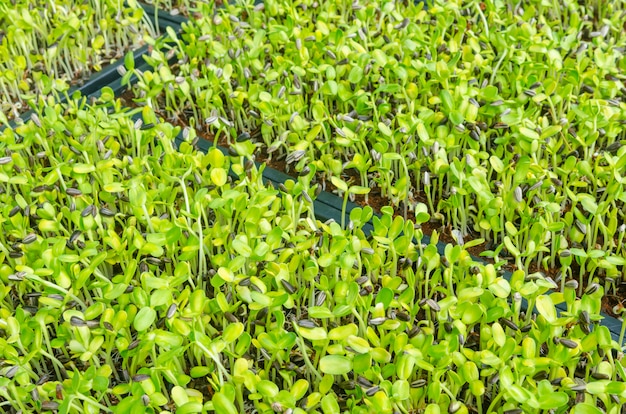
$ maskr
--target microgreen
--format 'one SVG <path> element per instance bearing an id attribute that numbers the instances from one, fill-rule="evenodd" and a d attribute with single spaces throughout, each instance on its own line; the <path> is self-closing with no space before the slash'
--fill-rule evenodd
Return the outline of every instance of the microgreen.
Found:
<path id="1" fill-rule="evenodd" d="M 604 286 L 616 288 L 623 265 L 623 199 L 621 178 L 624 168 L 620 16 L 615 6 L 435 2 L 425 11 L 422 4 L 385 1 L 345 4 L 324 1 L 298 5 L 280 0 L 253 6 L 243 1 L 218 7 L 212 2 L 195 5 L 200 13 L 179 34 L 170 30 L 145 59 L 152 70 L 140 71 L 127 53 L 125 83 L 136 74 L 136 109 L 124 110 L 109 88 L 93 103 L 67 96 L 67 104 L 37 101 L 31 122 L 2 131 L 0 143 L 0 341 L 0 404 L 24 411 L 58 411 L 297 412 L 546 412 L 618 412 L 626 400 L 621 346 L 600 323 Z M 342 194 L 341 223 L 316 221 L 313 198 L 326 179 Z M 53 73 L 73 68 L 61 51 L 85 41 L 70 21 L 63 29 L 74 33 L 44 51 L 43 61 Z M 252 162 L 260 149 L 299 175 L 272 188 L 263 182 L 263 169 Z M 390 201 L 376 216 L 370 207 L 347 210 L 347 200 L 375 189 Z M 208 132 L 229 144 L 228 156 L 214 148 L 203 154 L 193 146 L 196 135 Z M 17 53 L 29 45 L 23 23 L 44 17 L 21 14 L 8 40 Z M 427 240 L 420 225 L 432 220 L 450 226 L 455 243 L 441 247 L 437 230 Z M 473 260 L 468 250 L 488 239 L 496 265 Z M 54 88 L 66 94 L 67 84 L 40 76 L 44 96 Z M 126 43 L 113 26 L 101 28 L 105 43 Z M 533 270 L 550 265 L 561 267 L 560 281 Z M 507 280 L 500 266 L 509 255 L 517 268 Z M 182 131 L 160 117 L 188 125 L 180 142 L 174 139 Z M 141 15 L 119 13 L 120 19 L 136 24 Z M 9 75 L 2 88 L 23 86 Z M 395 216 L 393 207 L 403 207 L 404 216 Z"/>
<path id="2" fill-rule="evenodd" d="M 122 7 L 115 2 L 105 1 L 94 1 L 85 4 L 72 1 L 37 2 L 38 12 L 32 12 L 33 3 L 18 1 L 10 5 L 5 4 L 0 7 L 0 21 L 5 29 L 0 47 L 0 54 L 6 57 L 2 62 L 0 81 L 0 89 L 3 93 L 0 104 L 5 122 L 12 118 L 17 118 L 32 106 L 38 107 L 48 96 L 63 96 L 68 87 L 83 83 L 92 73 L 100 70 L 103 66 L 120 58 L 129 50 L 137 49 L 143 42 L 143 36 L 156 37 L 154 23 L 147 19 L 141 6 L 135 1 L 128 2 Z"/>
<path id="3" fill-rule="evenodd" d="M 526 267 L 556 265 L 557 239 L 564 233 L 571 243 L 584 241 L 589 249 L 598 243 L 616 253 L 605 220 L 590 218 L 582 238 L 572 222 L 563 227 L 563 210 L 577 204 L 578 194 L 592 195 L 581 199 L 585 213 L 597 218 L 598 209 L 607 213 L 622 203 L 608 168 L 621 168 L 610 153 L 620 152 L 618 79 L 606 63 L 617 59 L 619 54 L 601 49 L 616 36 L 607 23 L 591 43 L 581 41 L 577 33 L 587 29 L 582 18 L 587 8 L 580 6 L 571 11 L 571 26 L 562 26 L 556 15 L 540 7 L 520 8 L 501 5 L 467 6 L 434 3 L 426 12 L 421 5 L 381 3 L 354 6 L 354 13 L 322 3 L 310 8 L 295 9 L 279 1 L 252 8 L 242 4 L 229 4 L 191 22 L 176 41 L 177 47 L 155 50 L 149 62 L 155 70 L 144 74 L 135 91 L 139 101 L 179 119 L 188 111 L 189 124 L 208 129 L 217 139 L 224 133 L 229 142 L 243 131 L 260 131 L 263 146 L 273 159 L 283 157 L 298 171 L 313 162 L 324 187 L 325 180 L 355 168 L 361 187 L 380 187 L 380 193 L 407 214 L 420 194 L 426 198 L 431 216 L 438 220 L 446 218 L 464 237 L 474 233 L 504 249 L 507 220 L 520 229 L 517 245 L 526 246 L 532 241 L 536 248 L 524 250 L 516 265 Z M 165 60 L 174 53 L 180 60 L 177 76 L 170 73 Z M 567 84 L 558 88 L 548 79 L 559 77 L 562 72 Z M 190 88 L 163 87 L 174 78 Z M 593 76 L 606 77 L 602 87 L 592 88 Z M 582 270 L 591 278 L 598 270 L 593 267 Z M 503 35 L 489 27 L 508 27 Z M 537 56 L 549 56 L 547 66 Z M 580 99 L 574 99 L 574 91 L 581 91 Z M 563 49 L 557 39 L 567 39 Z M 592 75 L 596 69 L 605 75 Z"/>

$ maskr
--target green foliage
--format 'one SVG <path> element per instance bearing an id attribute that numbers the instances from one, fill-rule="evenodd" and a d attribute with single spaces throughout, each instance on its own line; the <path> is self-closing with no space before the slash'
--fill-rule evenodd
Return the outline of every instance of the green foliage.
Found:
<path id="1" fill-rule="evenodd" d="M 274 412 L 361 413 L 578 412 L 619 412 L 626 401 L 622 347 L 600 323 L 603 295 L 616 286 L 623 268 L 623 170 L 621 80 L 620 22 L 613 5 L 555 7 L 537 4 L 435 2 L 427 11 L 411 2 L 303 3 L 269 0 L 257 7 L 241 1 L 217 9 L 213 3 L 198 5 L 201 16 L 178 34 L 170 30 L 145 59 L 155 70 L 140 72 L 127 55 L 125 82 L 137 74 L 137 110 L 125 110 L 108 89 L 90 106 L 81 99 L 38 107 L 31 122 L 3 131 L 0 142 L 0 406 L 24 412 Z M 342 223 L 316 221 L 311 201 L 328 180 L 343 197 Z M 263 183 L 263 169 L 252 162 L 260 147 L 299 174 L 276 189 Z M 433 219 L 452 225 L 456 242 L 439 251 L 437 231 L 426 244 L 420 225 Z M 347 211 L 347 201 L 376 189 L 391 202 L 375 216 L 371 206 Z M 475 263 L 468 250 L 484 240 L 463 240 L 473 231 L 494 243 L 495 264 Z M 229 156 L 214 148 L 204 155 L 194 147 L 196 135 L 208 132 L 230 144 Z M 529 272 L 532 264 L 562 266 L 561 286 L 540 272 Z M 190 120 L 177 149 L 173 140 L 181 130 L 156 115 Z M 518 268 L 506 281 L 499 258 L 511 254 Z M 614 281 L 602 287 L 595 278 L 602 272 Z M 605 27 L 582 18 L 585 14 L 596 15 Z M 177 53 L 181 59 L 174 69 L 166 62 Z M 577 265 L 581 284 L 575 281 L 571 265 Z M 66 90 L 57 77 L 49 83 Z M 393 208 L 404 206 L 404 217 Z"/>
<path id="2" fill-rule="evenodd" d="M 461 238 L 477 235 L 494 247 L 484 253 L 498 261 L 512 256 L 519 269 L 560 267 L 559 254 L 569 247 L 604 250 L 606 258 L 579 259 L 579 282 L 606 274 L 615 281 L 623 265 L 612 264 L 625 254 L 622 240 L 613 236 L 624 217 L 623 177 L 626 165 L 621 141 L 624 135 L 623 70 L 620 5 L 545 3 L 525 7 L 509 2 L 467 3 L 434 2 L 426 11 L 420 3 L 380 1 L 341 7 L 332 2 L 320 2 L 304 7 L 282 0 L 253 6 L 236 2 L 217 9 L 210 5 L 198 7 L 203 15 L 191 21 L 170 45 L 157 46 L 149 61 L 154 71 L 137 74 L 136 100 L 176 118 L 186 118 L 190 124 L 230 143 L 243 131 L 251 132 L 260 151 L 266 151 L 271 159 L 285 157 L 289 169 L 300 171 L 313 163 L 321 186 L 334 177 L 334 187 L 349 174 L 358 177 L 351 185 L 374 188 L 406 217 L 423 200 L 432 218 L 452 227 Z M 165 60 L 175 52 L 181 64 L 172 72 Z M 589 21 L 591 15 L 605 18 Z"/>
<path id="3" fill-rule="evenodd" d="M 112 0 L 83 2 L 74 0 L 28 1 L 17 0 L 12 2 L 4 1 L 0 4 L 0 25 L 2 32 L 0 44 L 0 106 L 5 125 L 10 118 L 17 118 L 30 107 L 43 105 L 47 96 L 62 97 L 70 86 L 80 85 L 94 72 L 101 70 L 104 66 L 121 58 L 127 51 L 136 49 L 145 43 L 144 37 L 155 37 L 154 24 L 147 19 L 141 6 L 136 2 L 121 3 Z"/>

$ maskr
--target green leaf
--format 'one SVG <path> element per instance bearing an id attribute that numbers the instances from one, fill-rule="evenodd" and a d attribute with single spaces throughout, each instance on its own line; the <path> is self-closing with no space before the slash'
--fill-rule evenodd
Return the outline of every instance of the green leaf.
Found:
<path id="1" fill-rule="evenodd" d="M 348 191 L 348 186 L 346 182 L 335 176 L 331 176 L 331 183 L 338 189 L 344 193 Z"/>
<path id="2" fill-rule="evenodd" d="M 216 186 L 221 187 L 225 185 L 227 181 L 227 177 L 226 170 L 222 168 L 213 168 L 210 173 L 210 176 L 212 181 Z"/>
<path id="3" fill-rule="evenodd" d="M 147 330 L 154 322 L 156 318 L 156 311 L 149 307 L 142 307 L 136 315 L 133 324 L 134 328 L 139 332 Z"/>
<path id="4" fill-rule="evenodd" d="M 505 236 L 504 238 L 504 242 L 505 246 L 509 252 L 510 253 L 515 257 L 517 257 L 521 254 L 519 250 L 513 244 L 510 237 L 509 236 Z"/>
<path id="5" fill-rule="evenodd" d="M 324 414 L 339 414 L 340 410 L 336 395 L 334 394 L 329 394 L 322 398 L 321 405 L 322 410 Z"/>
<path id="6" fill-rule="evenodd" d="M 227 282 L 234 282 L 235 278 L 233 272 L 229 269 L 224 267 L 220 267 L 217 272 L 218 276 L 222 279 Z"/>
<path id="7" fill-rule="evenodd" d="M 191 368 L 190 372 L 190 376 L 193 378 L 200 378 L 209 375 L 212 370 L 212 368 L 204 366 L 196 366 Z"/>
<path id="8" fill-rule="evenodd" d="M 192 414 L 201 413 L 202 411 L 202 403 L 201 403 L 197 401 L 189 401 L 189 402 L 182 405 L 176 409 L 176 414 Z"/>
<path id="9" fill-rule="evenodd" d="M 368 341 L 363 338 L 353 335 L 352 335 L 347 338 L 346 343 L 357 353 L 363 354 L 369 352 L 370 348 Z"/>
<path id="10" fill-rule="evenodd" d="M 536 307 L 538 312 L 551 324 L 555 322 L 557 318 L 556 310 L 554 305 L 550 296 L 544 295 L 539 295 L 536 300 Z"/>
<path id="11" fill-rule="evenodd" d="M 510 387 L 505 390 L 519 403 L 523 404 L 532 398 L 532 396 L 529 391 L 516 384 L 512 384 Z"/>
<path id="12" fill-rule="evenodd" d="M 329 355 L 322 357 L 319 363 L 320 370 L 324 373 L 334 375 L 341 375 L 349 373 L 352 368 L 352 363 L 350 359 L 344 356 L 336 355 Z"/>
<path id="13" fill-rule="evenodd" d="M 328 339 L 334 340 L 336 341 L 340 341 L 346 338 L 351 335 L 356 335 L 358 331 L 357 326 L 353 323 L 346 325 L 337 327 L 332 329 L 328 334 Z"/>
<path id="14" fill-rule="evenodd" d="M 531 140 L 538 140 L 540 137 L 538 133 L 533 130 L 530 129 L 525 127 L 520 127 L 520 133 L 525 137 Z"/>
<path id="15" fill-rule="evenodd" d="M 392 397 L 397 401 L 402 401 L 410 399 L 410 386 L 408 380 L 399 380 L 393 383 L 392 390 Z"/>
<path id="16" fill-rule="evenodd" d="M 506 341 L 506 335 L 502 327 L 498 322 L 494 322 L 492 326 L 492 336 L 493 338 L 495 343 L 500 347 L 504 346 L 504 345 Z"/>
<path id="17" fill-rule="evenodd" d="M 328 318 L 332 318 L 334 316 L 331 310 L 326 307 L 322 306 L 315 306 L 309 308 L 308 313 L 311 318 L 322 319 Z"/>
<path id="18" fill-rule="evenodd" d="M 124 65 L 127 70 L 130 71 L 134 70 L 135 66 L 135 62 L 134 58 L 133 53 L 134 52 L 130 51 L 125 55 L 124 61 Z"/>
<path id="19" fill-rule="evenodd" d="M 507 280 L 502 278 L 498 278 L 495 282 L 490 284 L 488 288 L 496 297 L 501 298 L 507 298 L 511 292 L 511 288 Z"/>
<path id="20" fill-rule="evenodd" d="M 350 72 L 348 80 L 352 83 L 355 84 L 359 83 L 363 77 L 363 70 L 362 68 L 358 66 L 354 66 Z"/>
<path id="21" fill-rule="evenodd" d="M 276 396 L 279 392 L 280 391 L 277 385 L 270 381 L 266 380 L 261 380 L 256 386 L 258 391 L 263 395 L 271 398 Z"/>
<path id="22" fill-rule="evenodd" d="M 327 338 L 327 333 L 325 329 L 321 327 L 311 328 L 306 328 L 302 327 L 298 329 L 301 336 L 307 339 L 312 341 L 317 340 L 323 340 Z"/>
<path id="23" fill-rule="evenodd" d="M 244 325 L 239 322 L 235 323 L 230 323 L 224 330 L 222 337 L 227 343 L 233 342 L 243 333 L 244 329 Z"/>
<path id="24" fill-rule="evenodd" d="M 392 135 L 392 131 L 391 130 L 387 125 L 382 122 L 378 122 L 378 127 L 381 133 L 386 136 L 390 137 Z"/>
<path id="25" fill-rule="evenodd" d="M 544 394 L 540 395 L 538 399 L 539 404 L 539 408 L 543 410 L 549 410 L 555 408 L 564 407 L 570 399 L 567 394 L 563 392 L 550 392 L 552 393 Z"/>
<path id="26" fill-rule="evenodd" d="M 238 254 L 242 256 L 247 258 L 251 256 L 252 250 L 248 243 L 247 237 L 244 235 L 238 234 L 232 242 L 232 246 Z"/>
<path id="27" fill-rule="evenodd" d="M 603 411 L 602 411 L 594 405 L 587 403 L 579 403 L 575 405 L 574 405 L 573 409 L 570 412 L 570 414 L 603 414 Z"/>
<path id="28" fill-rule="evenodd" d="M 78 174 L 87 174 L 95 171 L 96 169 L 95 165 L 89 164 L 79 163 L 77 163 L 73 165 L 73 171 Z"/>
<path id="29" fill-rule="evenodd" d="M 349 187 L 348 192 L 352 194 L 362 195 L 367 194 L 369 193 L 371 189 L 369 187 L 357 186 L 351 186 L 353 187 Z"/>

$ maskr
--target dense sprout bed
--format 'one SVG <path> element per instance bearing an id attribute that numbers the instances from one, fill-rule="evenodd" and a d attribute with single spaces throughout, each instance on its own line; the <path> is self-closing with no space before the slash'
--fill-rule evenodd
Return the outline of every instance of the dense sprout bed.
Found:
<path id="1" fill-rule="evenodd" d="M 135 2 L 126 3 L 112 0 L 96 1 L 53 0 L 43 1 L 3 0 L 0 4 L 0 104 L 1 110 L 0 123 L 7 123 L 7 119 L 16 118 L 28 108 L 27 101 L 37 101 L 41 95 L 62 94 L 71 86 L 79 84 L 112 60 L 120 59 L 128 51 L 136 48 L 145 43 L 145 38 L 155 38 L 154 26 L 144 15 L 143 9 Z"/>
<path id="2" fill-rule="evenodd" d="M 423 245 L 420 224 L 430 219 L 425 204 L 417 204 L 417 221 L 405 221 L 386 206 L 377 218 L 369 208 L 351 210 L 349 225 L 314 220 L 312 204 L 318 185 L 310 186 L 312 172 L 275 189 L 262 182 L 260 170 L 250 161 L 254 147 L 249 141 L 233 144 L 230 157 L 214 149 L 203 155 L 184 142 L 177 152 L 172 141 L 179 129 L 160 121 L 148 107 L 141 110 L 142 121 L 134 121 L 118 102 L 102 101 L 90 106 L 74 101 L 69 105 L 49 106 L 25 125 L 3 131 L 0 143 L 0 302 L 0 405 L 5 411 L 114 412 L 326 412 L 544 412 L 618 413 L 626 399 L 622 353 L 606 327 L 598 325 L 602 287 L 594 284 L 578 299 L 575 283 L 567 283 L 563 293 L 546 295 L 554 283 L 537 273 L 515 272 L 509 283 L 494 266 L 474 262 L 464 247 L 449 245 L 439 253 L 436 238 Z M 373 232 L 366 236 L 361 227 L 373 217 Z M 556 313 L 557 303 L 565 303 L 566 312 Z"/>
<path id="3" fill-rule="evenodd" d="M 134 109 L 126 109 L 107 86 L 97 99 L 68 99 L 68 104 L 21 94 L 36 112 L 27 123 L 0 131 L 0 406 L 4 412 L 315 413 L 622 413 L 626 398 L 623 347 L 601 323 L 602 299 L 621 283 L 624 261 L 624 151 L 623 4 L 552 2 L 437 2 L 429 7 L 404 1 L 327 2 L 274 0 L 263 4 L 200 2 L 182 33 L 157 42 L 146 60 L 155 70 L 141 72 L 128 58 L 124 83 L 137 74 Z M 316 220 L 314 201 L 323 187 L 343 195 L 343 211 L 350 197 L 382 194 L 390 204 L 376 213 L 370 206 L 354 209 L 339 222 Z M 94 10 L 42 3 L 36 15 L 10 14 L 32 7 L 19 2 L 14 6 L 0 5 L 2 28 L 10 19 L 85 18 L 109 13 L 112 6 L 98 1 Z M 294 178 L 276 186 L 262 180 L 265 166 L 253 162 L 260 155 L 286 163 Z M 108 37 L 114 48 L 136 23 L 121 10 L 119 17 L 90 35 Z M 450 226 L 457 242 L 441 246 L 437 232 L 425 239 L 423 227 L 434 221 Z M 30 33 L 37 43 L 42 33 L 25 31 L 23 21 L 9 27 L 0 46 L 21 51 L 14 33 Z M 476 262 L 468 250 L 489 239 L 494 263 Z M 65 56 L 56 63 L 30 58 L 62 70 L 33 80 L 49 79 L 62 93 Z M 200 136 L 227 144 L 228 152 L 196 150 Z M 55 45 L 75 50 L 82 35 L 72 31 Z M 513 257 L 517 268 L 507 280 L 500 258 Z M 88 53 L 90 60 L 111 57 L 102 48 Z M 554 279 L 535 269 L 562 269 Z M 61 7 L 57 17 L 46 14 L 47 6 Z M 20 102 L 10 95 L 11 111 Z"/>
<path id="4" fill-rule="evenodd" d="M 219 0 L 145 0 L 141 1 L 163 11 L 164 11 L 172 15 L 181 15 L 187 17 L 191 17 L 195 14 L 197 16 L 198 9 L 201 4 L 203 4 L 209 7 L 213 7 L 222 5 L 223 1 Z"/>
<path id="5" fill-rule="evenodd" d="M 422 4 L 399 1 L 327 2 L 274 0 L 256 6 L 244 1 L 218 8 L 205 5 L 199 18 L 192 20 L 174 42 L 155 49 L 150 58 L 154 71 L 142 73 L 134 89 L 135 103 L 148 106 L 173 121 L 186 123 L 225 142 L 251 137 L 261 153 L 269 154 L 271 160 L 284 159 L 293 172 L 315 167 L 317 181 L 324 186 L 329 177 L 335 177 L 334 187 L 368 187 L 409 216 L 417 200 L 426 203 L 431 217 L 449 227 L 459 243 L 471 239 L 487 242 L 485 255 L 496 259 L 511 258 L 518 269 L 550 270 L 562 289 L 568 277 L 580 280 L 580 289 L 596 280 L 615 290 L 622 281 L 624 261 L 624 175 L 626 163 L 624 141 L 624 3 L 599 4 L 588 2 L 436 2 L 425 11 Z M 176 53 L 180 61 L 171 68 L 166 59 Z"/>

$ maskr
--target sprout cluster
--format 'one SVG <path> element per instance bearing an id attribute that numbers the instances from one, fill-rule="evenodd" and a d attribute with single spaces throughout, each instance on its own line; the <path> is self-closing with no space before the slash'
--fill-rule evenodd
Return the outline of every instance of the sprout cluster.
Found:
<path id="1" fill-rule="evenodd" d="M 624 264 L 624 181 L 626 158 L 624 146 L 623 3 L 557 1 L 436 1 L 427 8 L 411 1 L 252 1 L 175 3 L 197 11 L 180 35 L 169 28 L 167 38 L 156 40 L 145 60 L 152 70 L 140 70 L 123 48 L 140 39 L 141 12 L 132 0 L 126 8 L 103 0 L 78 4 L 43 3 L 37 10 L 25 2 L 0 5 L 3 48 L 17 57 L 0 65 L 24 65 L 21 78 L 0 77 L 11 112 L 23 97 L 35 111 L 28 122 L 0 131 L 0 407 L 6 412 L 119 413 L 428 413 L 531 413 L 620 414 L 626 404 L 626 371 L 622 352 L 626 322 L 618 341 L 602 323 L 602 301 L 621 282 Z M 81 61 L 59 51 L 83 52 L 87 66 L 126 55 L 125 84 L 136 74 L 134 109 L 125 108 L 109 86 L 90 102 L 76 94 L 57 104 L 50 90 L 65 91 L 64 77 L 78 72 Z M 341 220 L 316 220 L 317 197 L 325 187 L 341 193 Z M 266 165 L 253 162 L 259 154 L 285 163 L 295 177 L 276 185 L 264 180 Z M 434 221 L 450 227 L 457 243 L 441 245 L 437 229 L 426 239 L 422 225 Z M 376 212 L 368 205 L 347 211 L 348 199 L 381 195 L 390 203 Z M 494 263 L 476 262 L 468 250 L 487 241 Z M 84 19 L 86 30 L 52 29 L 67 17 Z M 227 143 L 228 149 L 197 150 L 200 137 Z M 507 276 L 500 260 L 510 257 L 518 268 Z M 29 52 L 56 48 L 55 61 Z M 561 268 L 555 278 L 537 270 Z M 15 85 L 25 93 L 9 95 Z"/>
<path id="2" fill-rule="evenodd" d="M 155 37 L 153 24 L 144 15 L 143 8 L 134 1 L 125 3 L 115 0 L 93 0 L 87 1 L 65 0 L 16 0 L 0 2 L 0 104 L 1 110 L 0 121 L 16 118 L 28 108 L 27 103 L 52 94 L 62 94 L 71 86 L 80 84 L 92 74 L 110 62 L 121 58 L 129 50 L 135 49 L 145 42 L 144 37 Z"/>
<path id="3" fill-rule="evenodd" d="M 118 101 L 101 100 L 91 107 L 80 101 L 48 107 L 25 125 L 3 131 L 0 143 L 0 302 L 0 405 L 24 412 L 54 411 L 71 413 L 94 412 L 338 413 L 481 412 L 596 412 L 598 405 L 615 414 L 626 401 L 622 352 L 607 328 L 598 324 L 603 288 L 594 283 L 579 299 L 575 284 L 569 283 L 562 294 L 548 294 L 555 282 L 539 274 L 517 270 L 508 282 L 494 265 L 475 262 L 464 247 L 450 245 L 438 252 L 436 235 L 425 245 L 419 224 L 430 219 L 425 204 L 417 205 L 419 221 L 407 221 L 385 206 L 377 217 L 369 207 L 352 209 L 349 226 L 315 220 L 310 205 L 317 189 L 309 184 L 314 171 L 274 188 L 262 182 L 262 171 L 251 162 L 249 145 L 235 144 L 228 157 L 216 149 L 201 154 L 185 141 L 174 147 L 178 128 L 160 121 L 149 108 L 127 112 Z M 362 226 L 372 221 L 373 231 L 365 233 Z"/>
<path id="4" fill-rule="evenodd" d="M 615 288 L 622 280 L 624 249 L 624 125 L 626 121 L 623 23 L 625 12 L 620 3 L 599 5 L 583 2 L 530 3 L 437 1 L 425 11 L 421 3 L 398 1 L 355 1 L 351 3 L 271 0 L 255 6 L 247 2 L 235 2 L 222 8 L 204 7 L 201 17 L 187 24 L 182 33 L 153 51 L 149 59 L 154 71 L 138 72 L 140 80 L 134 88 L 137 104 L 148 106 L 173 121 L 185 123 L 230 143 L 245 132 L 270 159 L 283 159 L 296 171 L 315 165 L 316 179 L 323 187 L 330 176 L 345 180 L 347 173 L 356 178 L 352 184 L 373 189 L 406 215 L 419 201 L 427 203 L 432 219 L 452 228 L 458 239 L 477 239 L 487 242 L 487 255 L 497 260 L 512 258 L 520 270 L 562 268 L 561 283 L 572 277 L 580 279 L 580 287 L 599 278 Z M 166 60 L 175 54 L 179 61 L 171 67 Z"/>

